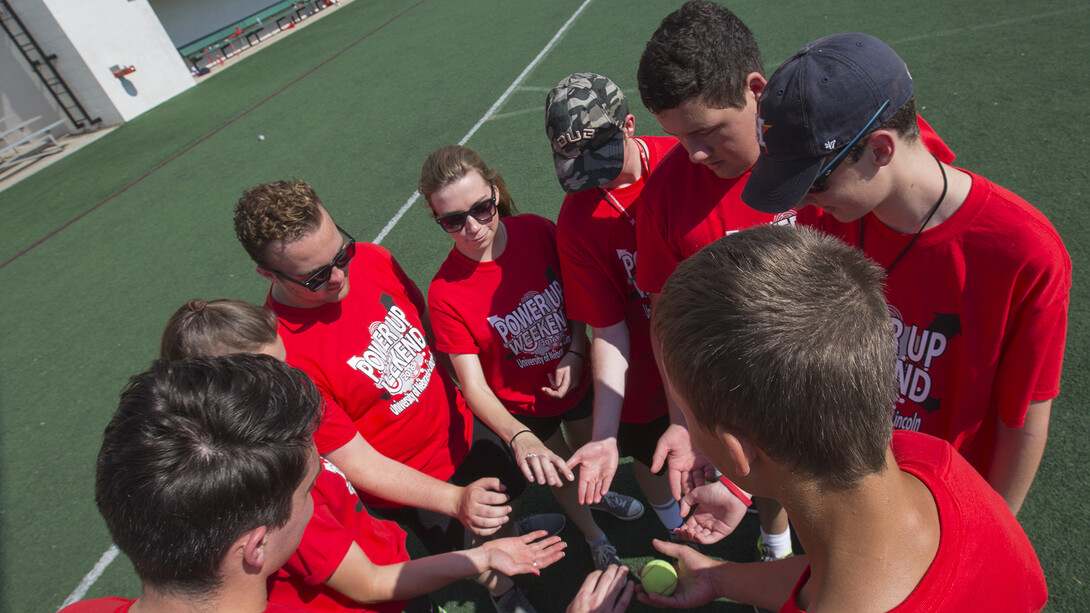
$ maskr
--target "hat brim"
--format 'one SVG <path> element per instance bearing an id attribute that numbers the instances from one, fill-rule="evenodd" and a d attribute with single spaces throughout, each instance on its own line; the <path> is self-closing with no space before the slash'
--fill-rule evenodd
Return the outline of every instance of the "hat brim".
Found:
<path id="1" fill-rule="evenodd" d="M 596 187 L 609 182 L 619 176 L 624 164 L 624 134 L 620 130 L 606 143 L 597 149 L 573 158 L 565 157 L 554 152 L 554 162 L 557 176 L 563 190 L 568 193 L 573 193 Z"/>
<path id="2" fill-rule="evenodd" d="M 823 158 L 810 158 L 776 161 L 762 155 L 755 164 L 741 194 L 741 199 L 747 206 L 763 213 L 776 214 L 784 212 L 797 206 L 803 199 L 821 170 Z"/>

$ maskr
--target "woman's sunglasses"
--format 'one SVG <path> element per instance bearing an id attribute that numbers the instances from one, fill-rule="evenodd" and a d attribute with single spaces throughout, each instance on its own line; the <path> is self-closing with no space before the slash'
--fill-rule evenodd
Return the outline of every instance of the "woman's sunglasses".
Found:
<path id="1" fill-rule="evenodd" d="M 494 184 L 490 184 L 492 197 L 475 204 L 466 211 L 458 212 L 436 217 L 435 221 L 448 233 L 454 233 L 464 229 L 468 216 L 472 216 L 478 223 L 485 224 L 492 220 L 496 213 L 497 198 Z"/>

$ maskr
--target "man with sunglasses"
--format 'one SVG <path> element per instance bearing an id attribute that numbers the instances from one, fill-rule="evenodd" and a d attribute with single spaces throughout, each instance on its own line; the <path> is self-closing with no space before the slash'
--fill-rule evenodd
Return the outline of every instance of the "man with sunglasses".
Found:
<path id="1" fill-rule="evenodd" d="M 1035 476 L 1044 449 L 1051 405 L 1059 390 L 1071 279 L 1071 261 L 1057 232 L 1045 216 L 1020 197 L 978 175 L 946 164 L 923 145 L 917 128 L 913 81 L 902 59 L 886 43 L 865 34 L 846 33 L 815 40 L 801 49 L 773 74 L 758 107 L 757 123 L 763 151 L 741 196 L 748 205 L 768 213 L 814 205 L 799 212 L 800 223 L 816 226 L 861 249 L 887 271 L 886 296 L 898 344 L 899 398 L 892 413 L 895 428 L 924 432 L 948 440 L 1006 501 L 1012 513 L 1017 514 Z"/>
<path id="2" fill-rule="evenodd" d="M 234 221 L 237 236 L 271 286 L 265 305 L 276 312 L 289 363 L 310 375 L 325 399 L 324 417 L 314 436 L 319 453 L 339 468 L 359 491 L 361 500 L 384 518 L 396 520 L 414 532 L 432 554 L 465 548 L 472 539 L 466 528 L 478 536 L 511 536 L 543 528 L 554 534 L 563 527 L 563 516 L 547 515 L 508 524 L 509 502 L 525 489 L 525 481 L 502 440 L 474 420 L 461 395 L 444 368 L 437 366 L 422 293 L 385 248 L 357 241 L 335 223 L 310 185 L 300 180 L 263 183 L 246 191 L 236 205 Z M 509 578 L 489 571 L 477 579 L 489 589 L 501 611 L 533 610 Z"/>

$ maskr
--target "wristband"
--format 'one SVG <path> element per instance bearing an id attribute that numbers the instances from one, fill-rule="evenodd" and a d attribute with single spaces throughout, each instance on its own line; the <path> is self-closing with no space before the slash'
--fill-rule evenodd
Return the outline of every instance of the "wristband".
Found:
<path id="1" fill-rule="evenodd" d="M 513 444 L 514 444 L 516 438 L 520 435 L 524 433 L 531 432 L 531 430 L 529 429 L 525 429 L 523 430 L 518 432 L 512 436 L 509 442 L 509 446 L 513 448 Z"/>
<path id="2" fill-rule="evenodd" d="M 749 495 L 730 480 L 724 476 L 719 476 L 719 482 L 724 485 L 727 489 L 748 507 L 752 506 L 752 499 Z"/>
<path id="3" fill-rule="evenodd" d="M 565 353 L 570 353 L 575 355 L 584 361 L 585 361 L 585 356 L 584 354 L 577 351 L 571 349 L 567 349 Z"/>

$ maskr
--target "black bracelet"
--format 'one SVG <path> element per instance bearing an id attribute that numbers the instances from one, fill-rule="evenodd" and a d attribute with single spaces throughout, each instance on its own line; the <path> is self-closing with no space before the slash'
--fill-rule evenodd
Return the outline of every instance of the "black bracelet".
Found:
<path id="1" fill-rule="evenodd" d="M 525 429 L 523 430 L 518 432 L 511 437 L 509 444 L 509 446 L 513 448 L 513 445 L 516 438 L 520 435 L 524 433 L 531 432 L 531 430 L 529 429 Z"/>
<path id="2" fill-rule="evenodd" d="M 585 356 L 584 354 L 579 352 L 572 349 L 568 349 L 567 348 L 566 353 L 570 353 L 575 355 L 577 356 L 584 361 L 585 361 Z"/>

